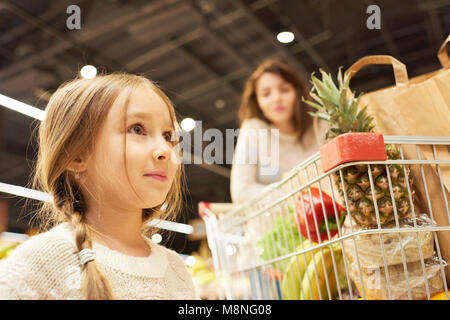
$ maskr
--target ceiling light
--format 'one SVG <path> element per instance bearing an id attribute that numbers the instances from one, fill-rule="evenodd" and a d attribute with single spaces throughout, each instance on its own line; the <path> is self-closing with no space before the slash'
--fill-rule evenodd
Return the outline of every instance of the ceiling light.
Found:
<path id="1" fill-rule="evenodd" d="M 294 34 L 292 32 L 288 31 L 284 31 L 279 33 L 278 32 L 277 39 L 280 43 L 288 43 L 292 42 L 295 38 Z"/>
<path id="2" fill-rule="evenodd" d="M 0 192 L 2 192 L 15 195 L 33 199 L 42 201 L 47 202 L 52 202 L 52 197 L 48 194 L 43 192 L 14 185 L 3 183 L 0 182 Z"/>
<path id="3" fill-rule="evenodd" d="M 19 101 L 0 94 L 0 105 L 10 109 L 26 115 L 42 121 L 45 117 L 45 111 Z"/>
<path id="4" fill-rule="evenodd" d="M 149 226 L 153 226 L 159 228 L 177 232 L 181 233 L 190 234 L 193 232 L 193 228 L 191 225 L 185 224 L 169 221 L 157 219 L 156 218 L 151 220 L 148 224 Z"/>
<path id="5" fill-rule="evenodd" d="M 19 242 L 19 243 L 23 242 L 29 238 L 29 236 L 25 234 L 16 233 L 10 232 L 2 232 L 2 240 L 6 241 L 15 242 Z"/>
<path id="6" fill-rule="evenodd" d="M 225 250 L 227 255 L 229 256 L 233 256 L 236 252 L 237 251 L 235 246 L 234 245 L 230 245 L 230 244 L 226 246 L 226 250 Z"/>
<path id="7" fill-rule="evenodd" d="M 186 118 L 181 121 L 181 127 L 183 130 L 188 132 L 194 129 L 195 125 L 195 121 L 191 118 Z"/>
<path id="8" fill-rule="evenodd" d="M 86 65 L 82 67 L 80 71 L 81 76 L 86 79 L 90 79 L 95 77 L 97 73 L 97 68 L 91 65 Z"/>
<path id="9" fill-rule="evenodd" d="M 218 109 L 223 109 L 226 105 L 226 104 L 225 100 L 219 99 L 220 100 L 216 100 L 215 103 L 215 107 Z"/>
<path id="10" fill-rule="evenodd" d="M 194 266 L 196 262 L 196 258 L 193 256 L 188 256 L 185 260 L 185 264 L 190 267 Z"/>
<path id="11" fill-rule="evenodd" d="M 156 234 L 153 234 L 151 238 L 152 242 L 157 244 L 161 242 L 162 240 L 162 236 L 158 233 L 154 233 Z"/>

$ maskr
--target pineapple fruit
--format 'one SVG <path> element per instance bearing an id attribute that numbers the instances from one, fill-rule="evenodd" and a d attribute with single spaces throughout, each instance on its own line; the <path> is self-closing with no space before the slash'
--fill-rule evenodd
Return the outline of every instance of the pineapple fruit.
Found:
<path id="1" fill-rule="evenodd" d="M 337 86 L 330 75 L 321 70 L 322 80 L 320 80 L 312 74 L 311 78 L 312 88 L 310 94 L 313 100 L 302 100 L 317 110 L 308 114 L 329 122 L 329 128 L 326 134 L 326 140 L 330 140 L 341 134 L 352 132 L 374 132 L 373 117 L 368 114 L 366 107 L 359 108 L 360 95 L 355 98 L 355 94 L 349 88 L 350 77 L 347 75 L 343 76 L 340 68 L 338 73 Z M 373 193 L 370 184 L 368 166 L 363 164 L 346 167 L 342 169 L 344 180 L 343 184 L 338 170 L 333 176 L 343 203 L 345 191 L 348 202 L 348 209 L 355 222 L 362 227 L 369 227 L 377 224 L 375 201 L 379 212 L 380 225 L 385 225 L 394 220 L 394 211 L 388 177 L 385 165 L 371 165 L 370 169 L 372 176 L 374 188 Z M 404 168 L 399 165 L 393 164 L 388 166 L 394 199 L 399 219 L 408 216 L 411 210 Z M 387 159 L 392 160 L 401 159 L 399 149 L 394 145 L 386 144 Z M 413 194 L 412 180 L 409 179 L 410 190 Z M 406 176 L 410 176 L 407 167 Z"/>

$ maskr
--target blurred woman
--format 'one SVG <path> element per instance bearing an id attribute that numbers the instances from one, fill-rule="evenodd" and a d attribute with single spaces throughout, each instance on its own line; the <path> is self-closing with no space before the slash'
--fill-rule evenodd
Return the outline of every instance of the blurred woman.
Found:
<path id="1" fill-rule="evenodd" d="M 313 124 L 313 118 L 307 112 L 313 110 L 301 100 L 308 95 L 307 84 L 303 82 L 294 70 L 283 62 L 273 59 L 269 59 L 260 64 L 247 81 L 242 96 L 239 112 L 240 130 L 234 156 L 230 179 L 232 203 L 240 203 L 260 193 L 267 185 L 281 180 L 284 174 L 317 151 L 322 142 L 320 133 L 325 129 L 323 123 L 318 122 Z"/>

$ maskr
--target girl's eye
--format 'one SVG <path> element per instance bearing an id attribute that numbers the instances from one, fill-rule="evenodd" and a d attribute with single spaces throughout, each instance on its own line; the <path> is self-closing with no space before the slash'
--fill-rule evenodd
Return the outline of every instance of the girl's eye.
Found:
<path id="1" fill-rule="evenodd" d="M 166 132 L 164 132 L 163 135 L 166 140 L 167 141 L 171 142 L 173 134 L 172 132 L 168 131 Z"/>
<path id="2" fill-rule="evenodd" d="M 129 132 L 134 134 L 141 135 L 145 134 L 145 130 L 143 126 L 140 124 L 134 124 L 129 128 Z"/>

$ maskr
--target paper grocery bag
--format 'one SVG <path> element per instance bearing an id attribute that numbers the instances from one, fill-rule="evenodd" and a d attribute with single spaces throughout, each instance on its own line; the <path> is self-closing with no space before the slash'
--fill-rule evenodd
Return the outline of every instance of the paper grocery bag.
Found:
<path id="1" fill-rule="evenodd" d="M 386 135 L 407 136 L 439 136 L 450 137 L 449 126 L 450 120 L 450 90 L 448 86 L 450 82 L 450 69 L 448 69 L 448 58 L 443 57 L 445 50 L 445 45 L 449 40 L 450 36 L 439 50 L 439 56 L 443 69 L 408 80 L 407 70 L 405 65 L 391 56 L 368 56 L 359 60 L 345 72 L 353 76 L 364 66 L 375 64 L 389 64 L 393 66 L 395 81 L 395 86 L 390 87 L 364 94 L 361 99 L 361 106 L 367 106 L 369 112 L 374 118 L 377 131 Z M 426 165 L 420 166 L 412 164 L 410 174 L 414 182 L 417 202 L 420 209 L 420 213 L 425 212 L 432 216 L 438 226 L 450 226 L 450 218 L 447 209 L 450 204 L 450 169 L 448 165 L 434 166 Z M 439 160 L 450 159 L 449 145 L 437 146 L 434 151 L 431 147 L 422 147 L 418 150 L 414 145 L 403 145 L 403 152 L 406 159 L 421 159 L 430 160 L 434 159 L 435 152 Z M 437 232 L 439 244 L 443 258 L 450 263 L 450 231 Z M 446 277 L 450 284 L 450 268 L 447 268 Z"/>
<path id="2" fill-rule="evenodd" d="M 412 135 L 421 136 L 443 136 L 450 137 L 450 61 L 446 49 L 446 45 L 450 40 L 450 34 L 441 47 L 438 53 L 438 57 L 441 62 L 443 68 L 439 70 L 426 80 L 419 83 L 410 85 L 408 89 L 394 97 L 394 101 L 398 106 L 399 111 L 409 130 Z M 421 148 L 426 160 L 435 160 L 435 152 L 438 160 L 450 160 L 450 154 L 448 146 L 437 146 L 434 151 L 431 147 L 427 148 Z M 441 166 L 440 171 L 444 186 L 450 191 L 450 166 Z M 437 167 L 433 168 L 437 171 Z"/>

